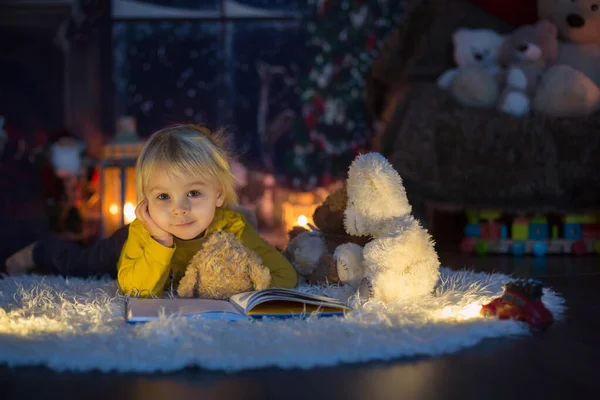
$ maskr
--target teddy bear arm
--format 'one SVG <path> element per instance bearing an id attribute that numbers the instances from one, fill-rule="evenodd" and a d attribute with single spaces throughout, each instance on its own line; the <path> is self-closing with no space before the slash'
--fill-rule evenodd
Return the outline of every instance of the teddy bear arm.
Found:
<path id="1" fill-rule="evenodd" d="M 437 86 L 443 89 L 446 89 L 450 87 L 457 73 L 457 68 L 453 68 L 446 71 L 437 79 Z"/>
<path id="2" fill-rule="evenodd" d="M 365 272 L 363 264 L 363 248 L 355 243 L 346 243 L 337 247 L 334 253 L 334 257 L 336 261 L 337 274 L 341 283 L 357 288 L 364 276 Z"/>
<path id="3" fill-rule="evenodd" d="M 300 235 L 296 238 L 292 264 L 301 275 L 306 276 L 310 274 L 317 266 L 318 261 L 321 256 L 328 251 L 322 237 L 312 233 L 307 232 Z"/>
<path id="4" fill-rule="evenodd" d="M 177 292 L 180 297 L 190 298 L 195 297 L 196 288 L 199 283 L 199 272 L 196 268 L 192 267 L 188 267 L 185 272 L 178 285 Z"/>
<path id="5" fill-rule="evenodd" d="M 263 290 L 269 287 L 271 281 L 271 277 L 270 270 L 262 264 L 258 263 L 252 263 L 249 267 L 249 276 L 251 280 L 255 290 Z"/>
<path id="6" fill-rule="evenodd" d="M 522 91 L 507 87 L 502 93 L 498 102 L 498 110 L 504 113 L 519 117 L 525 115 L 530 112 L 531 106 L 531 102 L 528 96 Z"/>

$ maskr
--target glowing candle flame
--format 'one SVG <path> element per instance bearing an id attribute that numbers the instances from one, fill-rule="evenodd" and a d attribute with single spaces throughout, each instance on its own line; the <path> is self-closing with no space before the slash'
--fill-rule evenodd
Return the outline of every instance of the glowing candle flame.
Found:
<path id="1" fill-rule="evenodd" d="M 135 212 L 135 208 L 133 204 L 131 203 L 126 203 L 124 207 L 124 220 L 126 224 L 130 223 L 134 220 L 136 219 Z"/>
<path id="2" fill-rule="evenodd" d="M 115 215 L 119 212 L 119 207 L 115 204 L 111 204 L 109 208 L 109 210 L 110 214 Z"/>
<path id="3" fill-rule="evenodd" d="M 300 215 L 297 220 L 297 224 L 300 226 L 304 227 L 307 226 L 308 222 L 308 220 L 306 216 L 302 215 Z"/>

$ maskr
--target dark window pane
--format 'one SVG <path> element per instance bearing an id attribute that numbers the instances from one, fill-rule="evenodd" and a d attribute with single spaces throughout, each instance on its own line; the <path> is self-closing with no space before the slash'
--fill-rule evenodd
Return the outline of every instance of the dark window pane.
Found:
<path id="1" fill-rule="evenodd" d="M 222 47 L 219 43 L 220 28 L 217 22 L 122 22 L 115 24 L 113 33 L 115 45 L 114 58 L 114 75 L 116 91 L 116 115 L 132 115 L 137 118 L 140 135 L 145 136 L 167 124 L 189 122 L 204 123 L 210 128 L 216 128 L 218 120 L 219 71 L 222 71 Z"/>
<path id="2" fill-rule="evenodd" d="M 132 0 L 125 1 L 119 0 L 118 3 L 122 3 L 130 7 L 135 7 L 141 5 L 152 5 L 169 7 L 190 9 L 199 10 L 219 10 L 221 0 L 140 0 L 130 1 Z"/>
<path id="3" fill-rule="evenodd" d="M 268 13 L 283 12 L 287 14 L 300 13 L 307 15 L 311 13 L 314 8 L 313 2 L 306 0 L 238 0 L 234 1 L 225 1 L 225 8 L 227 15 L 240 16 L 261 16 L 265 17 L 269 15 Z"/>
<path id="4" fill-rule="evenodd" d="M 299 76 L 306 71 L 307 59 L 303 51 L 306 38 L 306 31 L 299 22 L 253 21 L 255 22 L 232 22 L 228 24 L 228 31 L 233 39 L 230 50 L 233 72 L 232 87 L 230 93 L 234 93 L 232 101 L 234 114 L 232 128 L 235 132 L 236 142 L 240 149 L 246 152 L 246 161 L 267 165 L 278 162 L 276 155 L 283 153 L 279 149 L 291 144 L 290 137 L 292 130 L 292 125 L 300 113 L 300 97 L 297 89 Z"/>

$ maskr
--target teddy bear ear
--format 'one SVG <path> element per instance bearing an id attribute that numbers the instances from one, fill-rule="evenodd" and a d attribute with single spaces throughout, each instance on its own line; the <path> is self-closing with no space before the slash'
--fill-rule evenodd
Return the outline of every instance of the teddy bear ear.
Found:
<path id="1" fill-rule="evenodd" d="M 466 39 L 467 36 L 469 32 L 470 31 L 466 28 L 460 28 L 454 32 L 452 36 L 452 40 L 455 44 L 460 42 Z"/>
<path id="2" fill-rule="evenodd" d="M 558 34 L 558 31 L 556 27 L 553 23 L 546 19 L 539 21 L 536 25 L 536 29 L 541 33 L 546 36 L 555 38 Z"/>

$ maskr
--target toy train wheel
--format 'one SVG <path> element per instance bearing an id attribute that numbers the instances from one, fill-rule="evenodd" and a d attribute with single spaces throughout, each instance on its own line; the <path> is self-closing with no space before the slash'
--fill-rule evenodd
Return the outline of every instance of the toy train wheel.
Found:
<path id="1" fill-rule="evenodd" d="M 525 242 L 521 241 L 514 241 L 511 248 L 511 251 L 514 256 L 522 256 L 525 254 L 526 250 Z"/>
<path id="2" fill-rule="evenodd" d="M 484 240 L 481 240 L 476 243 L 475 250 L 478 256 L 484 256 L 488 254 L 489 250 L 489 246 L 488 242 Z"/>
<path id="3" fill-rule="evenodd" d="M 535 256 L 544 256 L 547 252 L 547 247 L 548 247 L 546 243 L 542 241 L 538 241 L 532 244 L 532 251 Z"/>
<path id="4" fill-rule="evenodd" d="M 583 255 L 587 252 L 587 248 L 586 243 L 580 240 L 575 242 L 571 245 L 571 249 L 572 253 L 579 256 L 579 255 Z"/>

